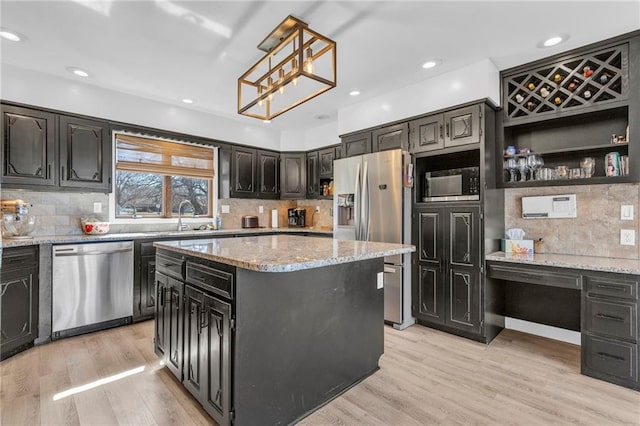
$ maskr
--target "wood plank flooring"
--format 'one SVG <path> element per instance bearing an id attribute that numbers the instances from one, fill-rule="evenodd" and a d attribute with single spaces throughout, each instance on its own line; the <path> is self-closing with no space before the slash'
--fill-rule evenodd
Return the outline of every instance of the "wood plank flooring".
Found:
<path id="1" fill-rule="evenodd" d="M 385 352 L 380 361 L 380 370 L 344 394 L 303 420 L 302 425 L 529 425 L 573 424 L 584 425 L 640 425 L 640 393 L 579 374 L 579 347 L 506 329 L 489 346 L 420 326 L 412 326 L 402 332 L 385 326 Z M 62 340 L 31 349 L 0 363 L 0 422 L 2 426 L 25 425 L 205 425 L 213 422 L 154 355 L 152 342 L 153 320 L 132 325 Z M 53 400 L 57 393 L 134 369 L 144 367 L 142 372 L 65 397 Z"/>

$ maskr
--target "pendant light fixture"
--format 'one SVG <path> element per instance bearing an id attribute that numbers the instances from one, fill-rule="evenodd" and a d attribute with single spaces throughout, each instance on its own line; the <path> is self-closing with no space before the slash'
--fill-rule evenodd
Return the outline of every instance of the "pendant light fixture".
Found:
<path id="1" fill-rule="evenodd" d="M 268 35 L 257 47 L 267 53 L 238 79 L 238 113 L 263 120 L 270 120 L 336 86 L 336 42 L 310 29 L 306 23 L 289 15 L 285 20 Z"/>

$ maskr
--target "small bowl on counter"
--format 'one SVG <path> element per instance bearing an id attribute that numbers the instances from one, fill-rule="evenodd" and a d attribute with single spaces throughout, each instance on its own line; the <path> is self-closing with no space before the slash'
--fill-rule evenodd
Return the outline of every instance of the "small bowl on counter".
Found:
<path id="1" fill-rule="evenodd" d="M 110 222 L 98 221 L 100 220 L 93 218 L 88 219 L 81 219 L 81 226 L 84 233 L 88 235 L 99 235 L 108 234 L 110 227 Z"/>

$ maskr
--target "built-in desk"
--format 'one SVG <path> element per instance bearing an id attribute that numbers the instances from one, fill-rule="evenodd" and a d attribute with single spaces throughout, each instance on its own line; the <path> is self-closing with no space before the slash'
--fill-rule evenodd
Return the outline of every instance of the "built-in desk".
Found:
<path id="1" fill-rule="evenodd" d="M 637 314 L 638 304 L 638 290 L 640 278 L 640 261 L 634 260 L 548 254 L 537 254 L 533 257 L 507 256 L 502 251 L 486 255 L 487 278 L 504 282 L 505 305 L 505 316 L 522 319 L 581 332 L 581 373 L 634 389 L 640 389 L 639 373 L 640 363 L 638 351 L 640 321 Z"/>

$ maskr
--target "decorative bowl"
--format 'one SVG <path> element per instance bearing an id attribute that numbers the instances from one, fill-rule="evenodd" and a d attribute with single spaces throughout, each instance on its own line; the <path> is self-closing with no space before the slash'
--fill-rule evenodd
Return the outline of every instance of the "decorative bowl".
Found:
<path id="1" fill-rule="evenodd" d="M 35 216 L 27 214 L 16 216 L 9 213 L 4 213 L 2 216 L 2 235 L 7 238 L 31 238 L 30 235 L 36 227 L 37 221 Z"/>
<path id="2" fill-rule="evenodd" d="M 84 233 L 88 235 L 96 235 L 105 234 L 109 232 L 110 226 L 110 222 L 99 221 L 96 219 L 81 219 L 81 226 Z"/>

